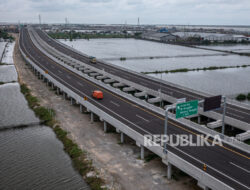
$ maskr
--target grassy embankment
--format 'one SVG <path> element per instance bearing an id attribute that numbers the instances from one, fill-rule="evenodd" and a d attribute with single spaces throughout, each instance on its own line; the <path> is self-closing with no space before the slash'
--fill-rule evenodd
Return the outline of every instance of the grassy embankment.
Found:
<path id="1" fill-rule="evenodd" d="M 191 69 L 185 68 L 178 69 L 172 70 L 157 71 L 147 72 L 142 72 L 140 73 L 147 74 L 154 74 L 169 73 L 185 72 L 194 71 L 199 71 L 204 70 L 202 71 L 213 70 L 217 70 L 231 68 L 243 68 L 250 67 L 250 65 L 243 65 L 241 66 L 223 66 L 219 67 L 215 66 L 200 68 Z"/>
<path id="2" fill-rule="evenodd" d="M 24 95 L 27 101 L 30 108 L 35 112 L 36 116 L 40 118 L 40 120 L 44 121 L 46 125 L 50 126 L 54 131 L 58 139 L 63 143 L 65 152 L 67 152 L 70 157 L 71 157 L 74 168 L 82 175 L 85 181 L 91 188 L 91 189 L 96 190 L 107 189 L 101 187 L 104 185 L 104 181 L 100 178 L 98 177 L 98 173 L 92 165 L 92 161 L 87 158 L 87 152 L 81 150 L 76 143 L 75 143 L 70 139 L 68 138 L 67 133 L 67 132 L 62 129 L 54 118 L 55 114 L 54 110 L 53 110 L 40 106 L 39 101 L 35 96 L 31 95 L 31 91 L 25 84 L 21 84 L 21 91 Z M 96 176 L 87 177 L 87 173 L 91 172 L 92 170 L 95 174 L 96 172 Z"/>

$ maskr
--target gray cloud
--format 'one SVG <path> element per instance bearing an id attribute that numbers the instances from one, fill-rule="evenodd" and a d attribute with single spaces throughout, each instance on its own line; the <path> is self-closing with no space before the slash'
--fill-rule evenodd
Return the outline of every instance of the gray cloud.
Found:
<path id="1" fill-rule="evenodd" d="M 17 22 L 18 20 L 30 22 L 38 22 L 37 14 L 41 14 L 43 22 L 63 22 L 66 16 L 72 23 L 123 23 L 127 20 L 127 23 L 137 23 L 137 17 L 141 17 L 141 24 L 204 24 L 230 24 L 235 25 L 240 24 L 245 25 L 249 24 L 250 0 L 20 0 L 0 0 L 0 22 L 7 21 Z"/>

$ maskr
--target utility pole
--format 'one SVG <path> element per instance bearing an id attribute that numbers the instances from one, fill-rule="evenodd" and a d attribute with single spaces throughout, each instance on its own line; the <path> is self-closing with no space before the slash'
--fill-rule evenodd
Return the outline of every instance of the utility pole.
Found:
<path id="1" fill-rule="evenodd" d="M 39 14 L 38 16 L 39 20 L 39 24 L 41 28 L 41 15 Z"/>
<path id="2" fill-rule="evenodd" d="M 68 22 L 67 16 L 65 19 L 65 26 L 67 26 Z"/>

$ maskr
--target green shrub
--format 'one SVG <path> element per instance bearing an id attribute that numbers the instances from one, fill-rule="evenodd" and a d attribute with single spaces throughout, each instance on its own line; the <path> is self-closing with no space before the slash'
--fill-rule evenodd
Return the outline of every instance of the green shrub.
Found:
<path id="1" fill-rule="evenodd" d="M 21 92 L 25 95 L 29 93 L 30 93 L 30 91 L 26 85 L 25 84 L 21 84 L 20 89 L 21 87 Z"/>
<path id="2" fill-rule="evenodd" d="M 250 102 L 250 93 L 248 93 L 247 98 Z"/>
<path id="3" fill-rule="evenodd" d="M 70 154 L 71 158 L 75 158 L 80 156 L 82 152 L 81 149 L 80 150 L 76 144 L 75 146 L 71 147 L 70 151 L 69 152 L 69 156 Z"/>
<path id="4" fill-rule="evenodd" d="M 126 57 L 121 57 L 120 59 L 121 61 L 125 61 L 126 59 Z"/>
<path id="5" fill-rule="evenodd" d="M 49 109 L 42 107 L 38 107 L 33 109 L 35 110 L 34 111 L 37 116 L 42 120 L 46 122 L 44 123 L 47 123 L 53 120 L 52 114 L 50 113 Z"/>
<path id="6" fill-rule="evenodd" d="M 169 72 L 173 73 L 180 72 L 188 72 L 190 70 L 186 68 L 184 68 L 182 69 L 170 70 Z"/>
<path id="7" fill-rule="evenodd" d="M 244 94 L 240 94 L 235 98 L 239 101 L 243 101 L 246 100 L 247 96 Z"/>
<path id="8" fill-rule="evenodd" d="M 63 130 L 58 126 L 57 125 L 54 129 L 54 131 L 59 139 L 61 140 L 67 136 L 67 132 Z"/>

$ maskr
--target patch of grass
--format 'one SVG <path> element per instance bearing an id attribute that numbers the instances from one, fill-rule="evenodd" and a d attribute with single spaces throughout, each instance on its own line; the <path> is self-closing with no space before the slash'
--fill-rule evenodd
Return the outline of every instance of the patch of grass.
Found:
<path id="1" fill-rule="evenodd" d="M 21 87 L 21 92 L 25 95 L 29 93 L 30 93 L 30 91 L 28 87 L 24 84 L 21 84 L 20 89 Z"/>
<path id="2" fill-rule="evenodd" d="M 239 94 L 236 98 L 236 100 L 241 101 L 243 101 L 247 99 L 247 96 L 244 94 Z"/>
<path id="3" fill-rule="evenodd" d="M 51 110 L 47 108 L 40 106 L 37 107 L 33 109 L 36 115 L 37 116 L 43 121 L 45 121 L 45 124 L 49 126 L 53 126 L 54 122 L 55 123 L 53 119 L 54 111 Z"/>
<path id="4" fill-rule="evenodd" d="M 239 65 L 237 66 L 220 66 L 222 67 L 213 66 L 201 68 L 197 68 L 193 69 L 183 68 L 171 70 L 158 71 L 156 70 L 157 71 L 147 72 L 142 72 L 140 73 L 147 74 L 153 74 L 168 73 L 186 72 L 193 71 L 199 71 L 204 70 L 202 71 L 211 70 L 217 70 L 231 68 L 238 68 L 242 67 L 243 68 L 250 67 L 250 65 L 245 65 L 239 66 Z"/>
<path id="5" fill-rule="evenodd" d="M 182 72 L 188 72 L 190 70 L 186 68 L 182 68 L 184 69 L 179 69 L 167 71 L 171 73 Z"/>

